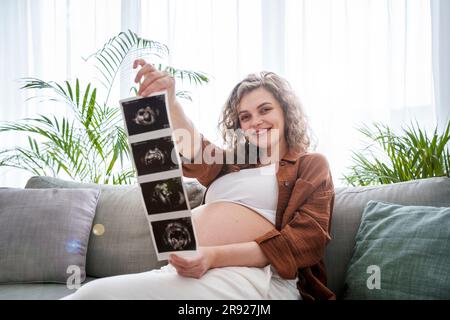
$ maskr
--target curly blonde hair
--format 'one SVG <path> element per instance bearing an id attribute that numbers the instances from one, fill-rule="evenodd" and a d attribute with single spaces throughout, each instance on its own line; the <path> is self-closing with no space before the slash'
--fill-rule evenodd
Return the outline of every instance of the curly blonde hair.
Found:
<path id="1" fill-rule="evenodd" d="M 264 71 L 259 73 L 250 74 L 243 80 L 234 87 L 223 108 L 218 127 L 224 141 L 231 150 L 235 151 L 243 136 L 238 134 L 240 127 L 237 108 L 244 96 L 248 93 L 259 88 L 263 88 L 270 92 L 278 102 L 283 110 L 285 125 L 285 131 L 284 133 L 288 148 L 298 151 L 306 151 L 309 149 L 311 142 L 310 130 L 307 119 L 300 101 L 287 81 L 273 72 Z"/>

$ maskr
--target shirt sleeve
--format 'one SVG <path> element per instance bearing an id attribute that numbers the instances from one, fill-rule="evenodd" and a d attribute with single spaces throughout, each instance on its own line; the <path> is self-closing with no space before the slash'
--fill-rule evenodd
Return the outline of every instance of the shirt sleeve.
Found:
<path id="1" fill-rule="evenodd" d="M 223 158 L 224 150 L 209 142 L 201 133 L 201 147 L 193 159 L 187 159 L 180 154 L 180 159 L 181 157 L 183 176 L 191 178 L 195 178 L 203 185 L 207 187 L 220 173 L 223 167 L 224 157 Z"/>
<path id="2" fill-rule="evenodd" d="M 314 154 L 304 167 L 299 170 L 303 172 L 298 179 L 292 194 L 302 192 L 307 194 L 298 196 L 305 199 L 296 210 L 292 219 L 280 231 L 274 229 L 255 240 L 260 246 L 272 265 L 284 279 L 296 279 L 298 270 L 318 264 L 323 259 L 326 246 L 330 239 L 329 230 L 332 211 L 334 203 L 334 188 L 327 160 L 321 154 Z"/>

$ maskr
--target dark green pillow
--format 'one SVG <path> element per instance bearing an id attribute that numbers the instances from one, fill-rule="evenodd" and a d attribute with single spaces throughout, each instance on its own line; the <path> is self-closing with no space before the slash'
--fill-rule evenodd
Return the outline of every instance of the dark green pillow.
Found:
<path id="1" fill-rule="evenodd" d="M 450 208 L 444 207 L 410 206 L 404 206 L 382 202 L 370 201 L 365 208 L 356 238 L 356 243 L 346 276 L 346 288 L 345 299 L 450 299 Z"/>

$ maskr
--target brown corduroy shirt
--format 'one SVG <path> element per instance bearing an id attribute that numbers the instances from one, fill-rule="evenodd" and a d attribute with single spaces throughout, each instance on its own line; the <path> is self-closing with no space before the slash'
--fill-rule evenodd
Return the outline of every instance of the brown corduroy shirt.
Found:
<path id="1" fill-rule="evenodd" d="M 259 245 L 272 265 L 283 279 L 298 279 L 297 286 L 304 300 L 327 299 L 335 299 L 334 293 L 326 287 L 326 273 L 323 259 L 326 246 L 330 239 L 331 218 L 335 196 L 333 183 L 327 160 L 323 155 L 316 153 L 290 151 L 280 160 L 277 173 L 278 187 L 279 188 L 275 228 L 255 240 Z M 183 176 L 195 178 L 202 184 L 207 187 L 217 178 L 225 174 L 222 163 L 212 163 L 214 159 L 220 159 L 224 151 L 208 141 L 202 136 L 201 163 L 187 163 L 187 159 L 183 158 Z M 240 171 L 240 165 L 234 165 L 232 171 Z"/>

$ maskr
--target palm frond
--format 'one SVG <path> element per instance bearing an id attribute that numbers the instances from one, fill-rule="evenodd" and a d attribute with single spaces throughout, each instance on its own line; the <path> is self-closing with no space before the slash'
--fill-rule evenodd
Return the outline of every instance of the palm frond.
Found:
<path id="1" fill-rule="evenodd" d="M 164 71 L 168 73 L 175 78 L 181 79 L 183 81 L 193 85 L 200 85 L 205 84 L 209 82 L 209 78 L 205 73 L 188 70 L 179 69 L 169 66 L 165 66 L 165 67 L 160 64 L 159 63 L 158 68 L 159 70 Z"/>
<path id="2" fill-rule="evenodd" d="M 113 184 L 132 184 L 135 179 L 135 173 L 133 169 L 130 169 L 114 175 L 112 177 Z"/>
<path id="3" fill-rule="evenodd" d="M 185 99 L 192 102 L 193 101 L 191 96 L 191 92 L 187 91 L 178 91 L 176 94 L 176 96 L 180 98 Z"/>
<path id="4" fill-rule="evenodd" d="M 105 102 L 108 103 L 109 97 L 115 80 L 120 70 L 123 63 L 128 55 L 135 49 L 139 50 L 142 55 L 154 55 L 160 58 L 165 57 L 169 54 L 169 50 L 167 46 L 156 41 L 144 39 L 129 29 L 127 32 L 121 32 L 116 36 L 112 37 L 102 48 L 85 59 L 86 60 L 95 59 L 95 66 L 101 75 L 100 81 L 104 86 L 107 91 L 106 100 Z"/>

